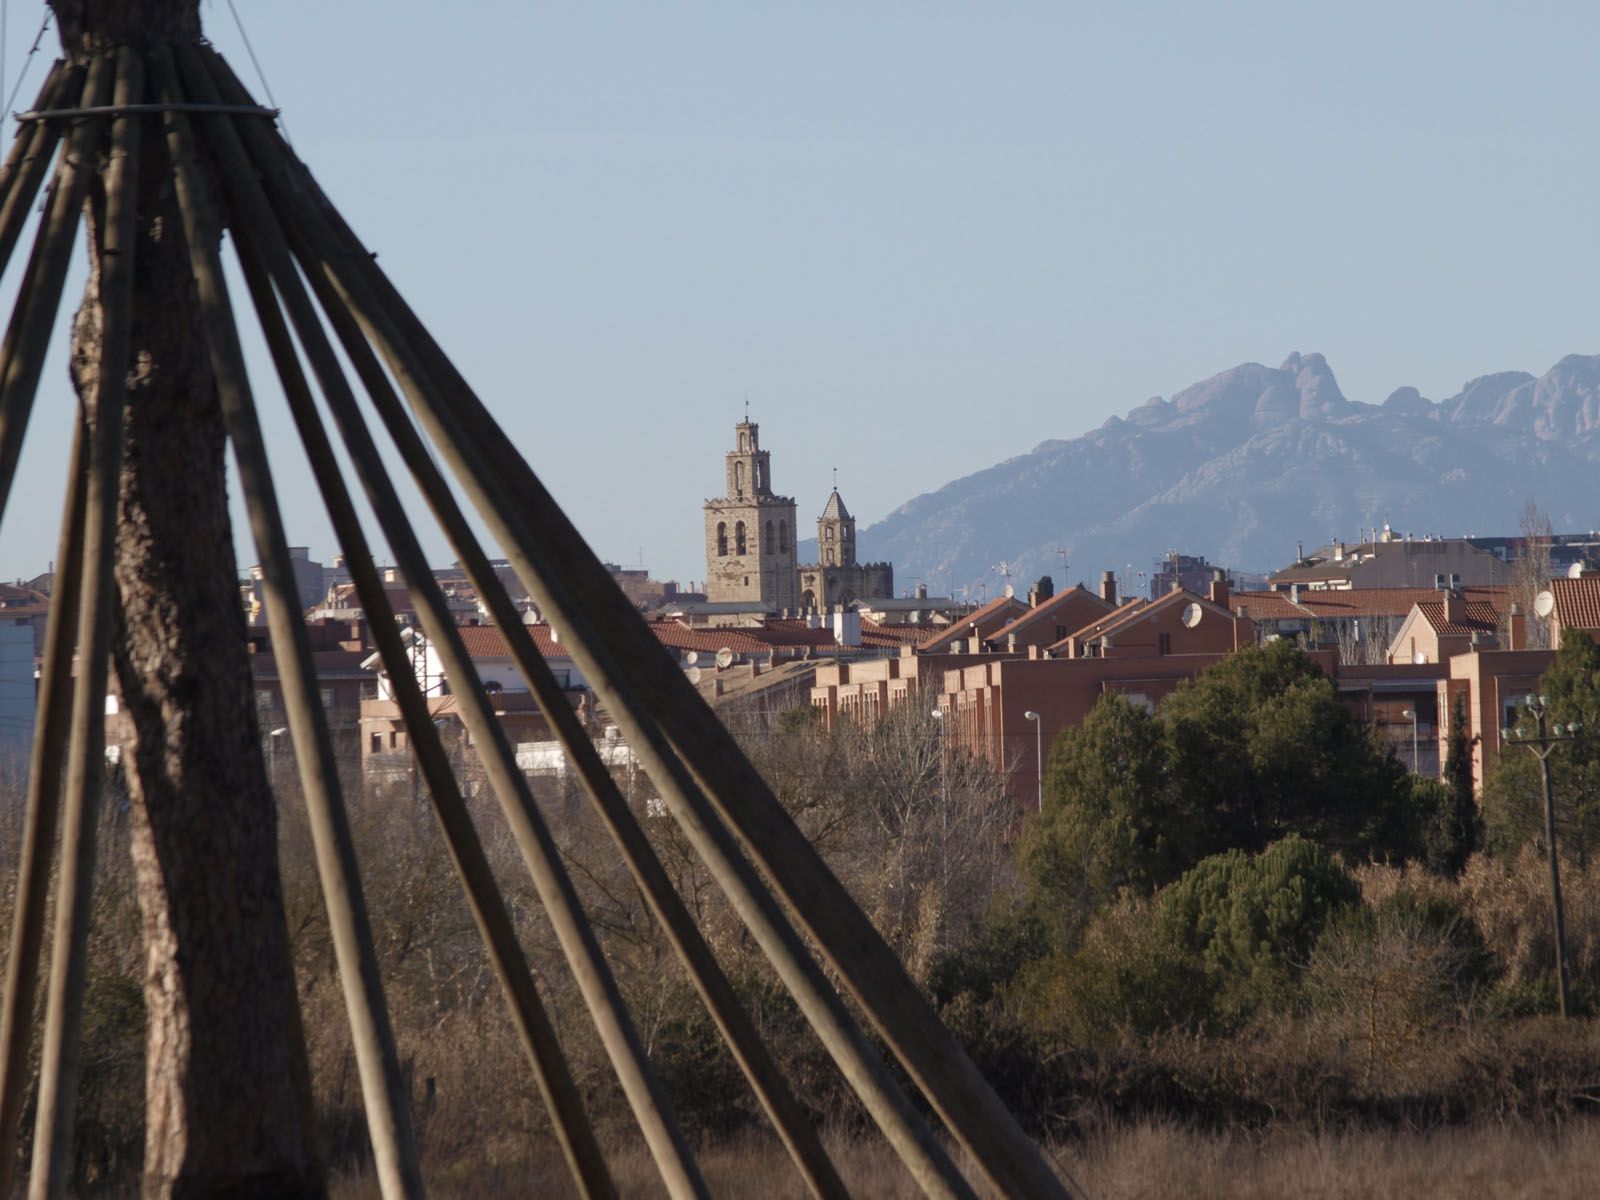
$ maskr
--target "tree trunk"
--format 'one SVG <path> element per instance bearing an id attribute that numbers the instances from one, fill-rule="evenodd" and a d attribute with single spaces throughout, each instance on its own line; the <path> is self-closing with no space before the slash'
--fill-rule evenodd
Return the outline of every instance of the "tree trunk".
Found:
<path id="1" fill-rule="evenodd" d="M 291 1039 L 299 1036 L 276 850 L 276 815 L 261 751 L 226 499 L 224 431 L 159 120 L 143 121 L 132 330 L 115 575 L 122 615 L 113 653 L 121 696 L 136 733 L 130 761 L 132 847 L 146 947 L 147 1062 L 145 1195 L 307 1196 L 317 1188 L 291 1069 Z M 199 36 L 198 0 L 53 0 L 67 53 Z M 100 368 L 98 275 L 92 272 L 72 335 L 72 375 L 79 397 L 92 397 Z M 98 244 L 105 198 L 96 192 L 89 205 L 90 251 Z"/>

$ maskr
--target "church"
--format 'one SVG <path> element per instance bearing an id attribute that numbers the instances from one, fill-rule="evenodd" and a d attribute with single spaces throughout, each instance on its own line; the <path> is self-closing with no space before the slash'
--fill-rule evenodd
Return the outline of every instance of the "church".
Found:
<path id="1" fill-rule="evenodd" d="M 887 563 L 858 563 L 855 523 L 835 485 L 817 522 L 819 563 L 804 565 L 797 563 L 796 500 L 772 492 L 770 453 L 759 448 L 759 426 L 746 418 L 735 426 L 735 448 L 725 454 L 725 496 L 705 501 L 706 593 L 708 602 L 745 604 L 772 612 L 827 611 L 862 600 L 894 598 L 893 567 Z"/>

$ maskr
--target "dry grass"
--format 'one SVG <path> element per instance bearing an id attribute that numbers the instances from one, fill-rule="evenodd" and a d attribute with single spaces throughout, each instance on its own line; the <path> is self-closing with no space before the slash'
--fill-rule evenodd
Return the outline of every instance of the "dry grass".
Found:
<path id="1" fill-rule="evenodd" d="M 1057 1156 L 1081 1197 L 1110 1200 L 1301 1197 L 1310 1200 L 1405 1200 L 1416 1198 L 1540 1197 L 1556 1200 L 1591 1196 L 1600 1177 L 1600 1125 L 1581 1121 L 1553 1131 L 1522 1124 L 1467 1127 L 1415 1133 L 1372 1131 L 1321 1134 L 1284 1130 L 1254 1136 L 1242 1133 L 1199 1133 L 1170 1124 L 1144 1123 L 1097 1133 L 1078 1146 L 1058 1148 Z M 700 1160 L 713 1196 L 760 1197 L 764 1200 L 800 1200 L 806 1194 L 779 1148 L 768 1142 L 746 1140 L 705 1150 Z M 567 1195 L 570 1189 L 558 1163 L 550 1157 L 536 1163 L 431 1176 L 430 1195 L 461 1200 L 510 1194 Z M 829 1148 L 852 1196 L 877 1200 L 909 1200 L 921 1194 L 881 1143 L 830 1137 Z M 645 1198 L 664 1194 L 642 1149 L 613 1146 L 610 1156 L 621 1196 Z M 377 1185 L 371 1177 L 347 1175 L 333 1181 L 333 1200 L 377 1200 Z"/>

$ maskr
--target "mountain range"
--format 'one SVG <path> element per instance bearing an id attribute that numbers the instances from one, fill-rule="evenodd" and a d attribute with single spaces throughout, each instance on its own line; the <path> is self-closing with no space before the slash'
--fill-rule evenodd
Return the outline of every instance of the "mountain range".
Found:
<path id="1" fill-rule="evenodd" d="M 1233 568 L 1262 572 L 1289 565 L 1302 541 L 1307 549 L 1390 522 L 1398 535 L 1515 535 L 1526 502 L 1535 500 L 1561 533 L 1600 527 L 1600 356 L 1567 356 L 1540 377 L 1513 370 L 1473 379 L 1456 395 L 1435 402 L 1404 386 L 1378 405 L 1346 399 L 1323 355 L 1293 353 L 1277 368 L 1246 362 L 1166 398 L 1154 398 L 1078 438 L 1047 441 L 1022 454 L 918 496 L 858 534 L 859 558 L 894 562 L 899 592 L 922 579 L 935 594 L 966 588 L 994 595 L 1002 584 L 996 568 L 1005 561 L 1019 591 L 1046 572 L 1060 577 L 1063 551 L 1073 578 L 1095 579 L 1101 569 L 1141 571 L 1173 549 Z"/>

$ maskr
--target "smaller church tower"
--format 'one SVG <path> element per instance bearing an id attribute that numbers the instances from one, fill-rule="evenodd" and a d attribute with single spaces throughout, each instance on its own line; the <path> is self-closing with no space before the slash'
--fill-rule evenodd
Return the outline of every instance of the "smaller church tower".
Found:
<path id="1" fill-rule="evenodd" d="M 710 601 L 743 603 L 780 610 L 798 607 L 797 590 L 795 500 L 772 493 L 769 453 L 759 447 L 759 426 L 746 418 L 735 426 L 735 447 L 725 454 L 725 496 L 705 501 L 706 593 Z"/>
<path id="2" fill-rule="evenodd" d="M 855 520 L 848 511 L 838 491 L 835 486 L 817 523 L 819 554 L 823 567 L 849 567 L 855 565 Z"/>
<path id="3" fill-rule="evenodd" d="M 893 598 L 893 567 L 886 563 L 859 564 L 856 555 L 856 521 L 847 508 L 835 484 L 818 522 L 818 563 L 800 566 L 800 606 L 827 612 L 837 605 L 849 605 L 859 600 Z"/>

